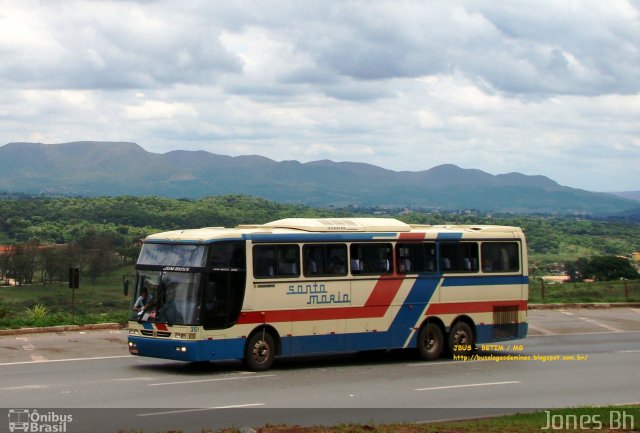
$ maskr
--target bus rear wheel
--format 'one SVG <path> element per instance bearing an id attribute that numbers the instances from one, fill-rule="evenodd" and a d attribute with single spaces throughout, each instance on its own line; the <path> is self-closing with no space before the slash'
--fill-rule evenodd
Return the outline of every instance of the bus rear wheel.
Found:
<path id="1" fill-rule="evenodd" d="M 454 356 L 458 355 L 467 356 L 474 350 L 474 338 L 473 331 L 470 325 L 463 321 L 459 321 L 452 326 L 449 333 L 449 347 L 450 353 Z"/>
<path id="2" fill-rule="evenodd" d="M 262 330 L 253 334 L 249 339 L 245 348 L 245 355 L 244 360 L 248 368 L 253 371 L 264 371 L 270 369 L 275 357 L 275 343 L 273 338 L 270 333 Z"/>
<path id="3" fill-rule="evenodd" d="M 434 323 L 428 323 L 422 327 L 419 332 L 417 345 L 420 356 L 425 360 L 429 361 L 437 359 L 441 356 L 444 346 L 444 337 L 440 326 Z"/>

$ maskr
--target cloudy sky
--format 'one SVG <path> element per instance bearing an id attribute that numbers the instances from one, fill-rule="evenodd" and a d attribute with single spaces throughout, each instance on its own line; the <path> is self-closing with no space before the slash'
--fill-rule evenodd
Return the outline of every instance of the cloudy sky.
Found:
<path id="1" fill-rule="evenodd" d="M 87 140 L 136 142 L 150 152 L 163 153 L 174 149 L 203 150 L 226 155 L 260 154 L 279 161 L 293 159 L 304 162 L 321 159 L 365 162 L 395 170 L 421 171 L 445 163 L 497 173 L 517 172 L 546 175 L 564 185 L 598 191 L 640 190 L 640 0 L 406 1 L 333 1 L 329 0 L 253 1 L 62 1 L 0 0 L 0 145 L 17 141 L 52 143 Z"/>

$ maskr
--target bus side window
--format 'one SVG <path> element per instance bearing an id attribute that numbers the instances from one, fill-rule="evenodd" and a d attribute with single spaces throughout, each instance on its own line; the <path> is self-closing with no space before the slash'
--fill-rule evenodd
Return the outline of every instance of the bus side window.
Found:
<path id="1" fill-rule="evenodd" d="M 442 272 L 464 272 L 466 273 L 478 271 L 478 244 L 475 242 L 444 242 L 440 244 L 440 268 Z"/>
<path id="2" fill-rule="evenodd" d="M 312 244 L 303 246 L 304 270 L 304 276 L 341 276 L 346 275 L 346 266 L 347 248 L 345 244 Z"/>
<path id="3" fill-rule="evenodd" d="M 391 273 L 392 265 L 393 261 L 391 244 L 383 243 L 364 243 L 360 244 L 351 244 L 351 268 L 352 274 L 384 274 Z"/>
<path id="4" fill-rule="evenodd" d="M 396 264 L 398 273 L 411 273 L 436 272 L 436 252 L 435 243 L 429 242 L 412 242 L 410 243 L 398 243 L 396 246 Z"/>
<path id="5" fill-rule="evenodd" d="M 516 242 L 483 242 L 481 249 L 482 271 L 486 273 L 497 272 L 518 272 L 520 269 L 519 244 Z"/>
<path id="6" fill-rule="evenodd" d="M 299 249 L 298 245 L 255 245 L 253 252 L 254 277 L 258 278 L 279 277 L 298 277 L 300 272 L 299 259 Z"/>
<path id="7" fill-rule="evenodd" d="M 276 276 L 296 277 L 299 276 L 300 269 L 299 262 L 300 259 L 299 254 L 299 249 L 298 245 L 277 245 L 277 263 Z"/>
<path id="8" fill-rule="evenodd" d="M 396 247 L 396 253 L 397 273 L 412 273 L 412 266 L 413 250 L 408 245 L 404 244 L 398 244 Z"/>

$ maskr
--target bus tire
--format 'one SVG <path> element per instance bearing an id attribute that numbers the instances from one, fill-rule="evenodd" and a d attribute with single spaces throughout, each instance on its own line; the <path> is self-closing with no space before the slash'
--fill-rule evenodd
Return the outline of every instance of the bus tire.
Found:
<path id="1" fill-rule="evenodd" d="M 420 330 L 418 335 L 417 346 L 420 356 L 427 361 L 437 360 L 442 354 L 445 342 L 442 330 L 436 323 L 428 322 Z"/>
<path id="2" fill-rule="evenodd" d="M 247 367 L 253 371 L 264 371 L 269 369 L 274 361 L 276 348 L 274 340 L 271 334 L 263 329 L 253 333 L 247 342 L 245 349 L 245 356 L 244 360 Z"/>
<path id="3" fill-rule="evenodd" d="M 470 325 L 463 321 L 459 321 L 452 326 L 449 333 L 449 350 L 452 356 L 467 356 L 474 350 L 474 338 L 473 331 Z"/>

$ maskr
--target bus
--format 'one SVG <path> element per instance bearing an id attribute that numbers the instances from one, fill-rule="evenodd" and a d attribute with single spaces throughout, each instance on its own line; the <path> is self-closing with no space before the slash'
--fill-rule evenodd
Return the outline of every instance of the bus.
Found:
<path id="1" fill-rule="evenodd" d="M 241 225 L 235 228 L 211 227 L 153 234 L 144 239 L 136 267 L 128 341 L 129 352 L 135 355 L 194 362 L 224 360 L 241 360 L 252 371 L 268 370 L 277 357 L 410 348 L 416 349 L 424 360 L 433 360 L 447 354 L 467 356 L 479 344 L 524 338 L 527 333 L 528 269 L 526 240 L 519 227 L 480 225 L 410 225 L 392 218 L 289 218 L 258 225 Z"/>

